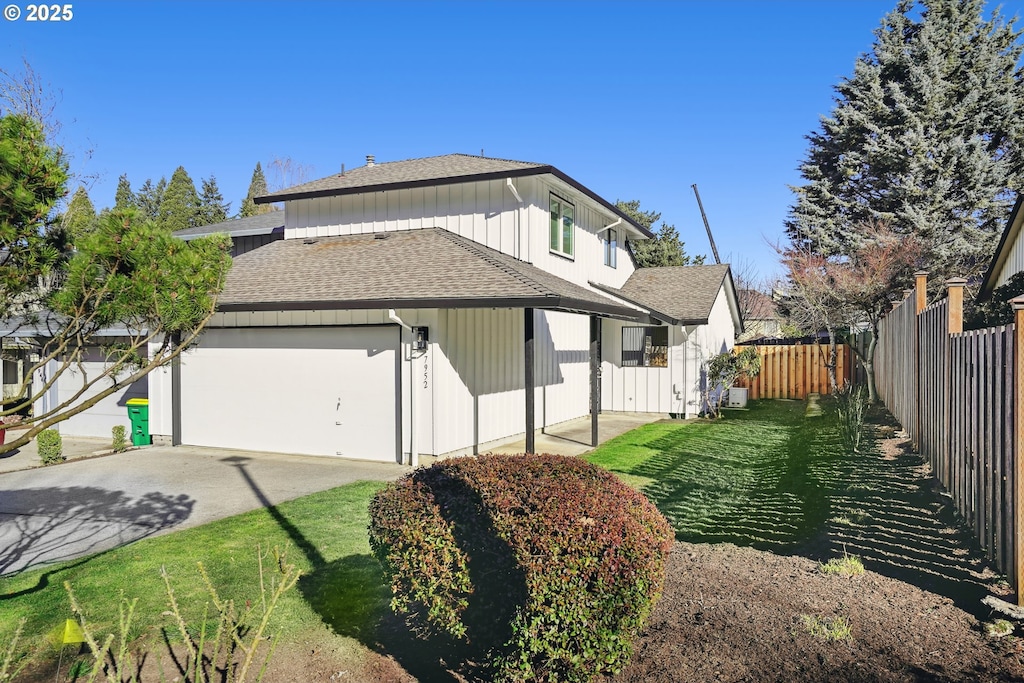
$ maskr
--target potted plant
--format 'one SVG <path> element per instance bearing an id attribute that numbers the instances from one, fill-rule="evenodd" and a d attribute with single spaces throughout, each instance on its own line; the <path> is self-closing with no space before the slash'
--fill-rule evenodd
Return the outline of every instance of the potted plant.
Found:
<path id="1" fill-rule="evenodd" d="M 5 444 L 6 430 L 8 428 L 13 427 L 21 423 L 23 418 L 20 414 L 11 414 L 0 417 L 0 445 Z"/>

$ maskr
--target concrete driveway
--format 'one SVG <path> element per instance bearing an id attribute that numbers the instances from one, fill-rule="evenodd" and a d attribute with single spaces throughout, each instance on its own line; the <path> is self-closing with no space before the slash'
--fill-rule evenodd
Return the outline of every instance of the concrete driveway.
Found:
<path id="1" fill-rule="evenodd" d="M 410 469 L 401 465 L 340 459 L 180 446 L 176 447 L 150 447 L 119 454 L 75 460 L 49 467 L 0 473 L 0 575 L 103 551 L 149 536 L 187 528 L 360 480 L 394 480 Z"/>

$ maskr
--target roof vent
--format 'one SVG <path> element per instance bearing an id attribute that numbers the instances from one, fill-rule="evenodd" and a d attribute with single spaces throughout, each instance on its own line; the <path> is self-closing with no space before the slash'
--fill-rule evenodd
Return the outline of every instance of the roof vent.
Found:
<path id="1" fill-rule="evenodd" d="M 375 233 L 374 238 L 376 240 L 381 240 L 388 239 L 390 235 L 387 233 Z"/>
<path id="2" fill-rule="evenodd" d="M 366 155 L 366 166 L 369 167 L 373 167 L 375 163 L 375 156 L 373 155 Z"/>
<path id="3" fill-rule="evenodd" d="M 307 238 L 303 240 L 303 244 L 308 245 L 316 244 L 318 240 L 310 238 Z"/>

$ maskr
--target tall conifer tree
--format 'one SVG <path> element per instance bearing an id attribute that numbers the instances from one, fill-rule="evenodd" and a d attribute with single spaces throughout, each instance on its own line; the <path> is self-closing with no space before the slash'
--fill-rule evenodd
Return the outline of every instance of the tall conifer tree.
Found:
<path id="1" fill-rule="evenodd" d="M 136 196 L 136 201 L 139 208 L 142 212 L 143 216 L 152 220 L 157 220 L 160 214 L 160 208 L 167 185 L 166 179 L 162 177 L 154 186 L 151 179 L 147 179 L 140 188 Z"/>
<path id="2" fill-rule="evenodd" d="M 80 186 L 73 195 L 63 215 L 63 226 L 73 238 L 77 238 L 93 230 L 96 226 L 97 218 L 95 208 L 84 187 Z"/>
<path id="3" fill-rule="evenodd" d="M 792 248 L 829 256 L 853 253 L 861 241 L 858 227 L 881 219 L 899 233 L 918 235 L 924 244 L 926 262 L 938 281 L 953 276 L 977 277 L 984 271 L 1012 201 L 1011 191 L 1024 187 L 1024 95 L 1018 64 L 1022 51 L 1018 32 L 996 12 L 988 21 L 983 16 L 983 0 L 924 0 L 919 4 L 906 0 L 887 16 L 875 33 L 873 49 L 856 61 L 853 74 L 836 85 L 835 107 L 830 115 L 822 118 L 820 130 L 809 135 L 810 149 L 800 168 L 805 183 L 793 189 L 797 197 L 785 226 Z"/>
<path id="4" fill-rule="evenodd" d="M 199 200 L 199 206 L 198 225 L 210 225 L 226 221 L 230 207 L 230 203 L 226 203 L 219 189 L 215 176 L 211 175 L 209 179 L 202 179 L 202 190 Z"/>
<path id="5" fill-rule="evenodd" d="M 199 215 L 199 197 L 193 182 L 183 166 L 179 166 L 174 172 L 163 196 L 160 206 L 158 221 L 162 226 L 172 231 L 180 230 L 196 226 Z"/>
<path id="6" fill-rule="evenodd" d="M 260 163 L 258 161 L 254 170 L 248 192 L 242 204 L 239 216 L 243 218 L 261 214 L 268 213 L 274 209 L 270 204 L 255 204 L 254 198 L 268 194 L 268 190 L 267 181 Z"/>
<path id="7" fill-rule="evenodd" d="M 133 208 L 139 206 L 135 194 L 132 190 L 131 186 L 126 174 L 122 174 L 119 178 L 115 196 L 115 203 L 114 208 L 117 210 L 123 210 L 129 208 Z"/>

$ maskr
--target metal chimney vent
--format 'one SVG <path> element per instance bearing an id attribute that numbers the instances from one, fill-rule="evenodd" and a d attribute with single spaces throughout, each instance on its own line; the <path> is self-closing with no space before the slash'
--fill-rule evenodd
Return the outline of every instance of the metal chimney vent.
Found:
<path id="1" fill-rule="evenodd" d="M 370 167 L 374 166 L 375 162 L 375 156 L 373 155 L 366 155 L 366 167 Z"/>

